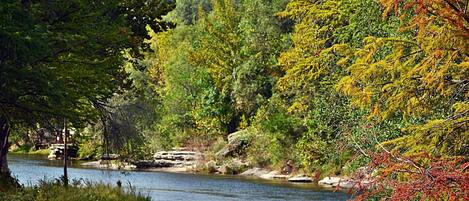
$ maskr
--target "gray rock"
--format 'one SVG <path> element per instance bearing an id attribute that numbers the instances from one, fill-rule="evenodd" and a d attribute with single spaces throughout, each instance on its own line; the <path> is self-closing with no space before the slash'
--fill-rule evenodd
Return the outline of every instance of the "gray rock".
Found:
<path id="1" fill-rule="evenodd" d="M 287 179 L 291 176 L 287 175 L 284 175 L 282 174 L 278 171 L 272 171 L 266 174 L 261 175 L 260 178 L 267 179 Z"/>
<path id="2" fill-rule="evenodd" d="M 242 162 L 242 161 L 238 159 L 234 159 L 221 166 L 218 170 L 221 174 L 237 174 L 241 172 L 241 171 L 247 167 L 247 164 Z"/>
<path id="3" fill-rule="evenodd" d="M 357 183 L 353 181 L 349 180 L 342 180 L 344 181 L 340 181 L 338 184 L 338 186 L 342 188 L 349 189 L 354 188 L 354 185 L 355 187 Z"/>
<path id="4" fill-rule="evenodd" d="M 154 159 L 157 160 L 162 160 L 160 159 L 167 160 L 184 160 L 188 161 L 192 160 L 196 160 L 199 154 L 193 151 L 160 151 L 154 154 Z"/>
<path id="5" fill-rule="evenodd" d="M 232 174 L 233 170 L 228 166 L 227 165 L 223 165 L 217 169 L 218 172 L 222 174 Z"/>
<path id="6" fill-rule="evenodd" d="M 202 154 L 193 151 L 189 151 L 181 148 L 177 150 L 167 151 L 161 151 L 154 153 L 153 160 L 147 161 L 149 160 L 141 160 L 132 163 L 138 168 L 187 168 L 194 169 L 197 160 L 202 157 Z"/>
<path id="7" fill-rule="evenodd" d="M 260 168 L 259 168 L 255 167 L 257 168 L 252 168 L 247 170 L 240 174 L 240 175 L 245 176 L 254 176 L 261 177 L 261 176 L 269 173 L 269 170 L 264 169 Z"/>
<path id="8" fill-rule="evenodd" d="M 293 182 L 308 183 L 310 183 L 314 180 L 306 175 L 297 175 L 295 176 L 294 176 L 288 179 L 288 181 Z"/>
<path id="9" fill-rule="evenodd" d="M 230 156 L 240 155 L 243 151 L 248 145 L 251 137 L 252 135 L 249 130 L 245 129 L 247 130 L 242 130 L 228 135 L 228 144 L 221 149 L 221 150 L 216 153 L 216 157 L 220 159 L 223 158 Z"/>
<path id="10" fill-rule="evenodd" d="M 210 161 L 205 164 L 206 168 L 209 173 L 213 173 L 217 172 L 218 166 L 217 168 L 216 162 L 212 160 L 213 161 Z"/>
<path id="11" fill-rule="evenodd" d="M 322 180 L 318 182 L 318 184 L 330 187 L 338 187 L 346 189 L 357 188 L 365 187 L 369 185 L 371 182 L 371 180 L 366 179 L 362 180 L 344 179 L 336 177 L 327 177 Z"/>
<path id="12" fill-rule="evenodd" d="M 332 186 L 337 186 L 342 179 L 338 177 L 326 177 L 324 178 L 317 183 L 321 185 Z"/>

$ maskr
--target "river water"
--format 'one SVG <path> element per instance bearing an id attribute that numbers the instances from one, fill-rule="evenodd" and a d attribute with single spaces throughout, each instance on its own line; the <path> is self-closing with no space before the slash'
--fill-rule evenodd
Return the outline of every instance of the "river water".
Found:
<path id="1" fill-rule="evenodd" d="M 88 169 L 80 167 L 79 162 L 74 161 L 68 171 L 70 179 L 82 179 L 88 181 L 115 184 L 119 179 L 126 186 L 132 185 L 138 191 L 144 195 L 149 195 L 155 201 L 174 201 L 179 200 L 202 201 L 214 201 L 247 200 L 251 201 L 278 200 L 346 200 L 350 197 L 344 192 L 333 192 L 331 189 L 323 188 L 313 184 L 295 184 L 282 181 L 277 181 L 263 180 L 230 176 L 205 175 L 182 173 L 149 172 L 139 171 L 116 171 L 108 170 Z M 63 173 L 60 161 L 50 161 L 41 156 L 31 156 L 10 154 L 8 158 L 9 166 L 12 172 L 19 180 L 23 185 L 33 185 L 42 179 L 52 179 L 60 177 Z"/>

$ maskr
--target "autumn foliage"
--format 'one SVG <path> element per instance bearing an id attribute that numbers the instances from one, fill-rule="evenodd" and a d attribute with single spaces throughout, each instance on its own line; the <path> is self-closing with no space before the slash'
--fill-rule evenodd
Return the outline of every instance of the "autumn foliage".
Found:
<path id="1" fill-rule="evenodd" d="M 425 153 L 415 154 L 407 157 L 386 152 L 375 155 L 369 167 L 373 169 L 378 173 L 371 185 L 365 186 L 358 191 L 365 191 L 356 197 L 356 200 L 367 200 L 374 197 L 389 198 L 388 200 L 393 200 L 397 201 L 404 200 L 469 200 L 469 162 L 461 158 L 449 158 L 433 157 Z"/>
<path id="2" fill-rule="evenodd" d="M 393 10 L 396 15 L 401 15 L 400 10 L 404 12 L 411 10 L 413 10 L 415 14 L 412 15 L 412 21 L 421 28 L 426 26 L 432 23 L 437 19 L 442 19 L 449 23 L 450 25 L 459 30 L 464 37 L 469 38 L 469 24 L 468 1 L 462 0 L 417 0 L 413 1 L 403 0 L 381 0 L 381 2 L 386 8 L 384 15 Z M 399 5 L 405 5 L 400 9 Z"/>

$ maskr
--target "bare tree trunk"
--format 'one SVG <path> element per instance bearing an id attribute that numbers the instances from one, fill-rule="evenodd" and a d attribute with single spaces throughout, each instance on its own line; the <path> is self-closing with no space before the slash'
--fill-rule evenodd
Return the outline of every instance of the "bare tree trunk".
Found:
<path id="1" fill-rule="evenodd" d="M 10 132 L 10 128 L 9 123 L 6 117 L 0 115 L 0 178 L 3 179 L 7 179 L 11 178 L 10 173 L 7 162 L 7 154 L 9 146 L 8 139 L 9 134 Z"/>

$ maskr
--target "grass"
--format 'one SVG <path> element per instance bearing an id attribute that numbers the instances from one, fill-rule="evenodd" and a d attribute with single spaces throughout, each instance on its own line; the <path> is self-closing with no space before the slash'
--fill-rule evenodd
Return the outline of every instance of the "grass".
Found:
<path id="1" fill-rule="evenodd" d="M 97 184 L 89 182 L 85 182 L 73 181 L 68 187 L 64 187 L 61 181 L 58 180 L 50 182 L 41 181 L 39 185 L 31 187 L 24 187 L 4 192 L 0 192 L 0 200 L 5 201 L 150 201 L 150 198 L 142 195 L 136 192 L 134 188 L 129 190 L 125 188 L 116 187 L 105 184 Z"/>
<path id="2" fill-rule="evenodd" d="M 10 150 L 9 151 L 13 153 L 22 154 L 42 155 L 48 155 L 50 151 L 50 150 L 46 148 L 46 149 L 33 150 L 31 146 L 27 145 L 21 145 L 21 146 L 13 148 Z"/>
<path id="3" fill-rule="evenodd" d="M 49 149 L 40 149 L 38 150 L 31 151 L 27 154 L 40 155 L 49 155 L 50 151 Z"/>

